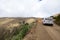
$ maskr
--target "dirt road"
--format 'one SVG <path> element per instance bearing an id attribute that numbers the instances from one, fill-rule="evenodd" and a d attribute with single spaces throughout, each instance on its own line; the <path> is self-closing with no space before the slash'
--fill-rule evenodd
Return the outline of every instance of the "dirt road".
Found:
<path id="1" fill-rule="evenodd" d="M 23 40 L 60 40 L 60 27 L 54 24 L 54 26 L 46 26 L 41 23 L 37 23 L 37 26 L 32 28 L 30 32 L 28 32 L 30 33 L 26 35 Z"/>

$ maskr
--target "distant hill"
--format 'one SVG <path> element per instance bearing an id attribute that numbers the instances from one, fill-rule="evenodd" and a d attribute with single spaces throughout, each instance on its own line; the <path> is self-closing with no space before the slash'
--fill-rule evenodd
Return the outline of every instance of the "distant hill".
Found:
<path id="1" fill-rule="evenodd" d="M 55 14 L 52 16 L 57 17 L 59 14 L 60 16 L 60 13 L 56 13 L 58 14 Z"/>

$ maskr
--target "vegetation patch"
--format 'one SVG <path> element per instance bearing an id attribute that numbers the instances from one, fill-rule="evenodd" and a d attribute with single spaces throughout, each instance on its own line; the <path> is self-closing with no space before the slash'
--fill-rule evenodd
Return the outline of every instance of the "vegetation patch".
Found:
<path id="1" fill-rule="evenodd" d="M 5 38 L 4 36 L 5 40 L 22 40 L 24 37 L 28 32 L 34 24 L 32 23 L 30 24 L 26 23 L 21 25 L 19 26 L 21 27 L 14 27 L 12 31 L 10 33 L 10 31 L 6 33 L 8 34 L 5 34 Z"/>
<path id="2" fill-rule="evenodd" d="M 22 40 L 27 33 L 31 27 L 32 26 L 27 25 L 29 24 L 26 24 L 22 25 L 22 27 L 18 33 L 16 30 L 17 35 L 13 36 L 11 40 Z"/>
<path id="3" fill-rule="evenodd" d="M 56 24 L 60 26 L 60 13 L 58 16 L 54 17 L 55 21 Z"/>

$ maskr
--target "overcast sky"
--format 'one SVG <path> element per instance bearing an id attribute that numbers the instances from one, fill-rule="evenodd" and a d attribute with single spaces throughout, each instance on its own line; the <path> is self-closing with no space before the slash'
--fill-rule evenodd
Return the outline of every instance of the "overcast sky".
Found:
<path id="1" fill-rule="evenodd" d="M 35 0 L 0 0 L 0 17 L 47 17 L 60 12 L 60 0 L 41 0 L 43 1 Z"/>

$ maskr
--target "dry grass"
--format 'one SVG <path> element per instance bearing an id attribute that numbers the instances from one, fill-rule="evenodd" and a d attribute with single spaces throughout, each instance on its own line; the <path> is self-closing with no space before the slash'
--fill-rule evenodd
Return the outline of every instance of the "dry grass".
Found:
<path id="1" fill-rule="evenodd" d="M 26 23 L 30 24 L 36 21 L 35 19 L 28 19 L 27 18 Z"/>
<path id="2" fill-rule="evenodd" d="M 0 40 L 10 40 L 11 38 L 14 34 L 15 32 L 16 34 L 16 31 L 20 29 L 20 25 L 22 24 L 19 24 L 20 20 L 14 19 L 10 19 L 6 18 L 8 19 L 3 19 L 1 20 L 0 18 L 1 23 L 0 21 Z M 27 19 L 26 22 L 28 22 L 30 24 L 36 20 L 34 19 Z M 23 21 L 22 19 L 21 21 Z M 24 20 L 25 20 L 25 19 L 24 18 Z"/>
<path id="3" fill-rule="evenodd" d="M 3 19 L 3 22 L 1 19 L 0 24 L 1 25 L 5 24 L 13 20 L 15 19 Z"/>

